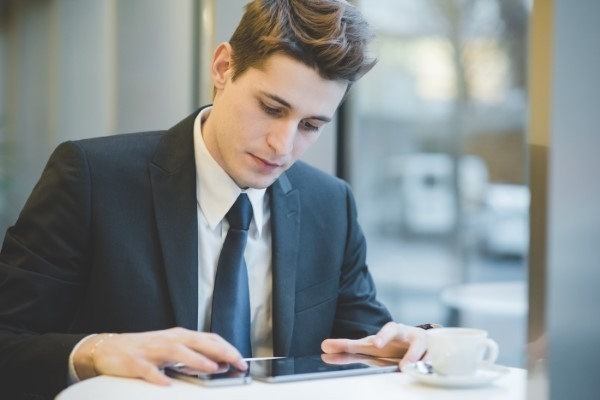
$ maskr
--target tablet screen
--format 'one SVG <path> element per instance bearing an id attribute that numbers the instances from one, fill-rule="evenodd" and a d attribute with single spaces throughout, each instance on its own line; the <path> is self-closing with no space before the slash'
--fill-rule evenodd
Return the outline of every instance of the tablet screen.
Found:
<path id="1" fill-rule="evenodd" d="M 369 374 L 387 372 L 393 372 L 398 370 L 398 361 L 374 358 L 367 356 L 348 354 L 323 354 L 322 355 L 282 358 L 250 361 L 250 373 L 254 379 L 270 382 L 284 382 L 289 381 Z"/>

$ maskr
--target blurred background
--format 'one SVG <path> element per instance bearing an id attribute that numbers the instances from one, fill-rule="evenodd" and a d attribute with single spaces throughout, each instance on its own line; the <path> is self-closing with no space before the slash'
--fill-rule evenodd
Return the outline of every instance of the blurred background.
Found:
<path id="1" fill-rule="evenodd" d="M 371 48 L 380 60 L 374 70 L 355 86 L 339 113 L 339 118 L 305 159 L 349 181 L 358 200 L 359 218 L 368 241 L 368 260 L 381 297 L 398 321 L 410 324 L 436 322 L 448 325 L 478 326 L 488 330 L 501 346 L 499 363 L 524 367 L 527 311 L 527 260 L 529 232 L 529 194 L 527 164 L 527 62 L 528 22 L 531 5 L 527 0 L 366 0 L 356 2 L 378 34 Z M 207 62 L 215 43 L 227 40 L 241 15 L 245 0 L 0 0 L 0 236 L 14 221 L 52 151 L 61 141 L 133 131 L 168 128 L 209 100 L 211 87 L 205 82 Z"/>
<path id="2" fill-rule="evenodd" d="M 500 362 L 515 366 L 524 366 L 527 308 L 526 267 L 529 233 L 529 193 L 526 168 L 527 90 L 527 56 L 529 5 L 525 0 L 377 0 L 357 3 L 378 32 L 373 48 L 380 62 L 357 86 L 349 102 L 350 132 L 346 174 L 354 189 L 369 247 L 369 260 L 382 300 L 390 306 L 396 320 L 412 324 L 437 321 L 447 325 L 479 326 L 488 330 L 501 346 Z"/>

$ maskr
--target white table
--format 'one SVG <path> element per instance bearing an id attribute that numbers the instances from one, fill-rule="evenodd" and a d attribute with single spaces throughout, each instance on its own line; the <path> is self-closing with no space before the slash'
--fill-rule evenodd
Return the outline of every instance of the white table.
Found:
<path id="1" fill-rule="evenodd" d="M 401 373 L 390 373 L 362 376 L 272 384 L 255 381 L 248 385 L 217 388 L 207 388 L 179 381 L 168 387 L 160 387 L 139 380 L 102 376 L 84 381 L 68 388 L 58 396 L 56 400 L 102 400 L 137 399 L 152 400 L 166 399 L 189 400 L 236 399 L 278 400 L 337 399 L 351 400 L 382 399 L 422 400 L 430 399 L 439 400 L 503 400 L 507 399 L 516 400 L 526 399 L 527 370 L 511 368 L 508 374 L 488 386 L 468 389 L 452 389 L 429 387 L 419 383 L 409 376 Z"/>

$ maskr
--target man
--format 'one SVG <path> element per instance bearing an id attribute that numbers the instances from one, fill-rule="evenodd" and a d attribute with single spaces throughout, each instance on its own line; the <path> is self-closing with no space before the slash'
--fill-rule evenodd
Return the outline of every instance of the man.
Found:
<path id="1" fill-rule="evenodd" d="M 211 318 L 220 313 L 212 305 L 221 247 L 229 229 L 227 212 L 242 194 L 249 199 L 253 213 L 244 256 L 249 284 L 251 355 L 256 356 L 288 356 L 347 351 L 404 358 L 405 362 L 420 358 L 425 350 L 422 330 L 393 323 L 387 311 L 375 298 L 375 290 L 365 262 L 365 241 L 357 222 L 354 200 L 346 184 L 296 160 L 316 141 L 324 125 L 330 121 L 351 85 L 375 64 L 366 54 L 370 31 L 358 10 L 342 0 L 253 0 L 229 43 L 220 44 L 214 54 L 211 73 L 215 88 L 214 105 L 199 110 L 168 131 L 149 132 L 64 143 L 56 149 L 15 225 L 8 230 L 0 258 L 0 385 L 31 394 L 53 395 L 72 381 L 103 374 L 141 378 L 157 384 L 170 384 L 160 368 L 178 362 L 210 374 L 223 362 L 246 369 L 240 350 L 211 330 Z"/>

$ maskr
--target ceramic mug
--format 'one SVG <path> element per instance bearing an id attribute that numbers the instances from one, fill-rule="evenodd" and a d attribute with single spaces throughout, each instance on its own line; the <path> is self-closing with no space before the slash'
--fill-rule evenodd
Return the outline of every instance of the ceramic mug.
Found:
<path id="1" fill-rule="evenodd" d="M 491 365 L 496 361 L 499 351 L 498 344 L 493 340 L 488 338 L 488 334 L 485 330 L 470 328 L 456 328 L 450 327 L 446 328 L 431 329 L 427 331 L 427 343 L 428 345 L 426 359 L 429 360 L 435 372 L 443 375 L 466 376 L 475 374 L 478 369 L 482 367 Z"/>

